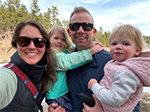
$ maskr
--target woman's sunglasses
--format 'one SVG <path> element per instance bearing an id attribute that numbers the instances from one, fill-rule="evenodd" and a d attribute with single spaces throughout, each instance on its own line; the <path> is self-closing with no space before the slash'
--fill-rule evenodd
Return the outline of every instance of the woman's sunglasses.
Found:
<path id="1" fill-rule="evenodd" d="M 69 27 L 72 31 L 78 31 L 80 27 L 81 25 L 82 27 L 85 31 L 91 31 L 93 28 L 93 24 L 91 23 L 71 23 L 70 22 Z"/>
<path id="2" fill-rule="evenodd" d="M 31 40 L 32 40 L 35 46 L 35 47 L 40 48 L 44 47 L 46 44 L 46 42 L 47 40 L 43 38 L 31 38 L 23 36 L 19 36 L 21 37 L 18 37 L 17 42 L 19 46 L 24 47 L 28 46 L 31 42 Z"/>

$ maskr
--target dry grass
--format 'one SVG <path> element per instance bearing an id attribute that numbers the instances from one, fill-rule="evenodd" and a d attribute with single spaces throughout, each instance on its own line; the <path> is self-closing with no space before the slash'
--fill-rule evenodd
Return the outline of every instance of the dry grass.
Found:
<path id="1" fill-rule="evenodd" d="M 11 48 L 11 43 L 10 44 L 11 40 L 6 40 L 6 39 L 0 40 L 0 63 L 6 63 L 9 62 L 10 58 L 13 55 L 16 50 L 14 48 Z M 11 48 L 11 49 L 10 48 Z"/>
<path id="2" fill-rule="evenodd" d="M 106 47 L 103 48 L 108 51 L 110 50 L 110 48 Z"/>
<path id="3" fill-rule="evenodd" d="M 144 92 L 141 98 L 140 103 L 140 108 L 141 106 L 140 111 L 141 112 L 150 112 L 150 92 Z"/>

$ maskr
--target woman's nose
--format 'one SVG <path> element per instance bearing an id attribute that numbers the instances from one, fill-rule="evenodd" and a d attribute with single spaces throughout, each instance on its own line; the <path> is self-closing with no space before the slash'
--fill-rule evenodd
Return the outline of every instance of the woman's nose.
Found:
<path id="1" fill-rule="evenodd" d="M 29 48 L 36 48 L 36 47 L 33 41 L 31 41 L 29 45 Z"/>

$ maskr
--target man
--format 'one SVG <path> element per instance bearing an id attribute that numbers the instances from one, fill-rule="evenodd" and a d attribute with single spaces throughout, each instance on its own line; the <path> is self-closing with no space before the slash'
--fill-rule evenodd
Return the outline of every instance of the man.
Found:
<path id="1" fill-rule="evenodd" d="M 87 85 L 89 80 L 92 78 L 94 78 L 100 81 L 104 75 L 104 70 L 103 72 L 104 66 L 111 58 L 108 51 L 104 50 L 102 50 L 102 51 L 93 55 L 93 61 L 75 69 L 67 71 L 67 79 L 68 85 L 72 99 L 73 111 L 78 112 L 84 110 L 82 111 L 87 111 L 87 110 L 91 112 L 95 112 L 94 110 L 98 109 L 99 112 L 100 112 L 101 109 L 100 104 L 97 100 L 96 102 L 96 106 L 92 108 L 90 108 L 86 105 L 84 104 L 85 109 L 83 109 L 83 102 L 79 99 L 76 98 L 76 94 L 80 93 L 84 93 L 90 96 L 92 96 L 92 92 L 89 90 Z M 93 27 L 94 22 L 93 18 L 89 12 L 88 10 L 83 7 L 75 7 L 70 17 L 70 21 L 69 28 L 67 31 L 73 42 L 76 46 L 76 50 L 74 51 L 80 51 L 91 47 L 94 45 L 93 38 L 96 34 L 97 30 Z M 51 105 L 49 109 L 53 111 L 52 106 L 54 107 L 56 105 Z M 97 107 L 99 108 L 94 108 Z"/>
<path id="2" fill-rule="evenodd" d="M 72 70 L 69 70 L 67 73 L 67 77 L 68 85 L 72 99 L 73 111 L 81 111 L 83 108 L 83 102 L 79 99 L 77 99 L 75 95 L 78 93 L 84 93 L 90 96 L 92 96 L 92 92 L 87 88 L 88 81 L 92 78 L 96 78 L 99 82 L 100 81 L 104 74 L 103 70 L 104 66 L 111 58 L 108 51 L 104 50 L 102 50 L 102 51 L 93 55 L 93 62 L 89 63 L 86 64 L 82 66 Z M 89 12 L 85 8 L 81 7 L 76 7 L 72 13 L 70 19 L 69 29 L 67 30 L 69 35 L 76 46 L 76 51 L 81 51 L 81 50 L 89 48 L 93 46 L 94 42 L 93 43 L 93 38 L 96 34 L 97 30 L 93 27 L 94 22 L 93 18 Z"/>

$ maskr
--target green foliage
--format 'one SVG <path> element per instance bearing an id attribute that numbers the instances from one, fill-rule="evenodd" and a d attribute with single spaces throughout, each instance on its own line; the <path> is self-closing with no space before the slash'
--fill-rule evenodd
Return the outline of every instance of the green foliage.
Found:
<path id="1" fill-rule="evenodd" d="M 40 9 L 38 5 L 38 0 L 32 0 L 32 3 L 29 5 L 31 5 L 30 9 L 31 7 L 31 16 L 30 14 L 31 18 L 31 19 L 36 20 L 38 19 L 36 18 L 38 15 L 40 11 Z"/>
<path id="2" fill-rule="evenodd" d="M 150 47 L 150 36 L 144 36 L 146 35 L 143 36 L 145 40 L 148 44 Z"/>
<path id="3" fill-rule="evenodd" d="M 106 30 L 103 34 L 103 29 L 104 28 L 100 27 L 100 31 L 97 31 L 97 33 L 94 38 L 94 41 L 99 42 L 101 42 L 102 43 L 104 47 L 109 47 L 109 42 L 108 41 L 110 33 L 109 30 L 107 33 Z"/>
<path id="4" fill-rule="evenodd" d="M 56 25 L 57 24 L 57 20 L 59 22 L 57 19 L 57 15 L 59 15 L 58 11 L 56 6 L 52 6 L 51 13 L 52 11 L 51 15 L 52 19 L 52 25 Z"/>
<path id="5" fill-rule="evenodd" d="M 68 27 L 69 29 L 69 21 L 68 20 L 64 20 L 62 22 L 62 26 L 67 30 Z"/>
<path id="6" fill-rule="evenodd" d="M 64 26 L 62 25 L 63 23 L 56 17 L 59 15 L 58 10 L 56 6 L 52 6 L 51 8 L 48 8 L 47 12 L 44 12 L 44 14 L 41 13 L 38 4 L 38 0 L 32 0 L 30 4 L 30 10 L 32 11 L 28 11 L 25 5 L 20 3 L 22 2 L 19 0 L 6 0 L 6 2 L 2 3 L 1 0 L 0 1 L 0 34 L 1 34 L 10 30 L 13 31 L 15 29 L 16 25 L 22 21 L 32 20 L 36 20 L 37 21 L 43 25 L 47 31 L 49 31 L 53 25 L 57 25 Z"/>
<path id="7" fill-rule="evenodd" d="M 44 21 L 43 25 L 48 32 L 52 26 L 51 20 L 52 21 L 51 13 L 51 9 L 49 7 L 46 13 L 44 13 L 44 19 L 43 17 Z"/>

